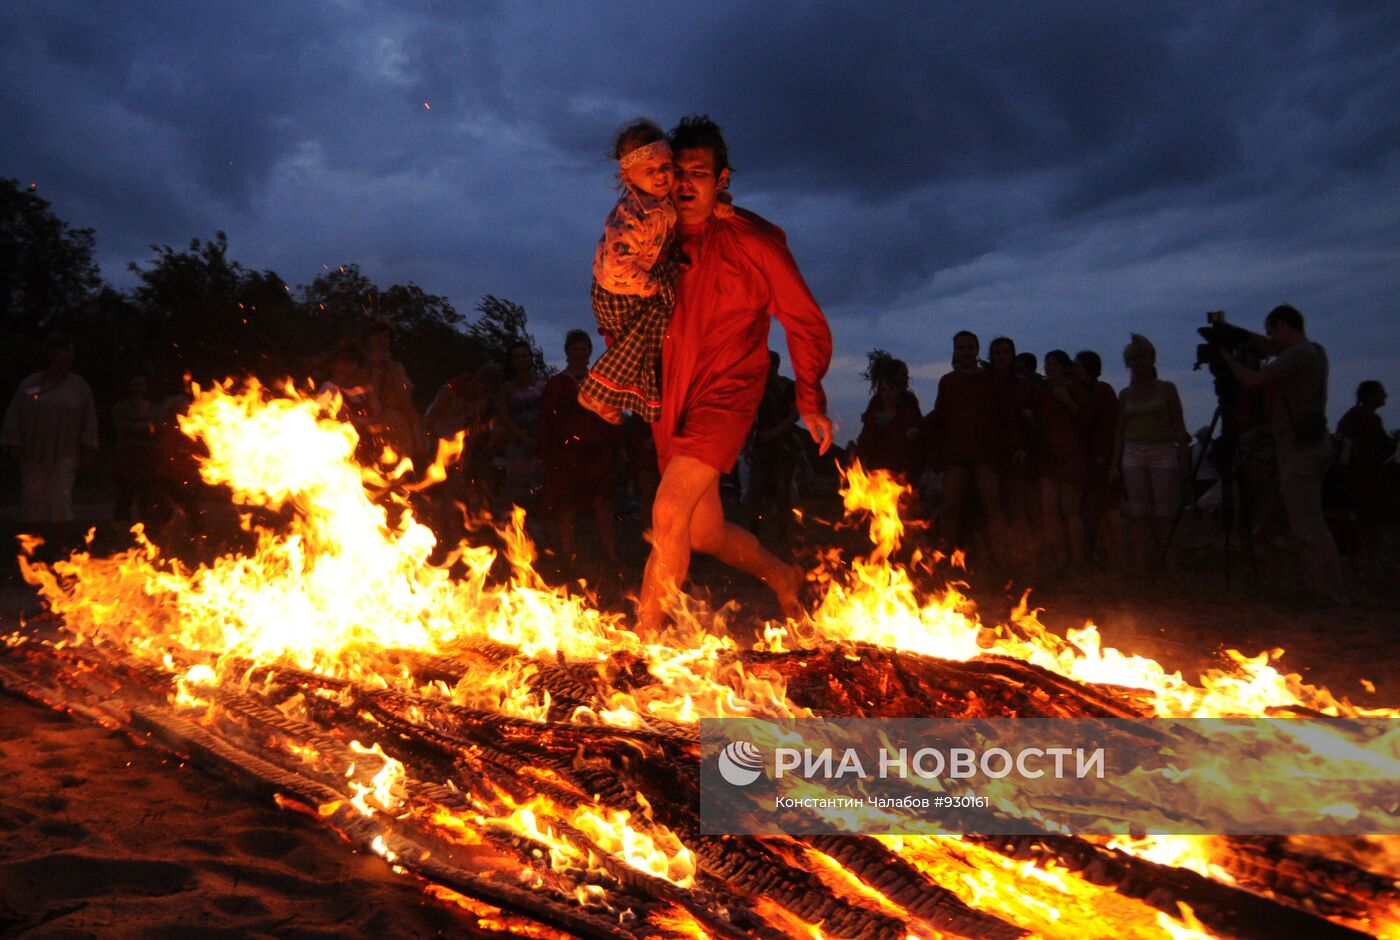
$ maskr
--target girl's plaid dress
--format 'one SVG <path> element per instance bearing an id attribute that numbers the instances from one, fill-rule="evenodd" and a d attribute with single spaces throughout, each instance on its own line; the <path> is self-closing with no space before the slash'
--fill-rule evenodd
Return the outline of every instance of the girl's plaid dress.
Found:
<path id="1" fill-rule="evenodd" d="M 581 391 L 602 403 L 635 413 L 650 423 L 660 415 L 660 350 L 674 305 L 676 267 L 672 257 L 675 210 L 668 200 L 658 200 L 627 185 L 609 216 L 595 255 L 591 299 L 600 332 L 607 338 L 608 348 L 580 384 Z"/>

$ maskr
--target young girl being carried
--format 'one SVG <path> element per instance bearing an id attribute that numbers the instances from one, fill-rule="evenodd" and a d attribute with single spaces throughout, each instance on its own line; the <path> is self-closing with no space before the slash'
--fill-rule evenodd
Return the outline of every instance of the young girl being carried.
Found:
<path id="1" fill-rule="evenodd" d="M 676 214 L 670 198 L 674 175 L 671 149 L 664 132 L 650 120 L 639 120 L 626 125 L 616 136 L 612 154 L 618 161 L 622 194 L 608 217 L 595 254 L 591 298 L 600 333 L 608 340 L 608 348 L 580 384 L 578 402 L 612 424 L 620 424 L 624 409 L 652 423 L 660 416 L 660 350 L 675 302 L 676 261 L 673 255 Z M 717 214 L 733 213 L 728 203 Z"/>

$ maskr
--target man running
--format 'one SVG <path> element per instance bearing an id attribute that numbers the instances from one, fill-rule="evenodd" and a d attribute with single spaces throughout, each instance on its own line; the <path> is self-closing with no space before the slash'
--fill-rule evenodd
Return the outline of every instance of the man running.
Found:
<path id="1" fill-rule="evenodd" d="M 708 554 L 763 581 L 775 594 L 786 617 L 802 615 L 797 595 L 802 572 L 771 555 L 746 528 L 725 521 L 718 488 L 719 476 L 733 467 L 757 412 L 767 376 L 770 315 L 778 317 L 787 335 L 801 418 L 824 454 L 833 434 L 821 382 L 831 359 L 831 334 L 826 320 L 805 284 L 780 229 L 745 209 L 719 219 L 713 211 L 729 180 L 728 150 L 719 127 L 705 115 L 684 118 L 670 133 L 676 168 L 677 239 L 684 258 L 673 318 L 662 348 L 662 414 L 654 429 L 662 474 L 653 509 L 652 546 L 639 597 L 638 630 L 645 638 L 655 637 L 662 627 L 665 602 L 678 592 L 686 576 L 692 550 Z"/>

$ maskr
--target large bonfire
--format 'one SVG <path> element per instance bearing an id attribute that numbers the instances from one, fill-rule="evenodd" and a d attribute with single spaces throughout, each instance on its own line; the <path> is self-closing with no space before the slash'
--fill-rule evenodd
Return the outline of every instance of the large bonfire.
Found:
<path id="1" fill-rule="evenodd" d="M 1278 651 L 1244 656 L 1192 683 L 1152 660 L 1104 647 L 1092 623 L 1063 637 L 1046 630 L 1024 603 L 1005 624 L 982 623 L 956 588 L 926 589 L 938 559 L 900 552 L 899 484 L 854 468 L 843 490 L 849 516 L 868 521 L 871 549 L 861 558 L 829 551 L 817 576 L 824 593 L 809 622 L 766 625 L 755 649 L 739 649 L 718 613 L 684 605 L 661 640 L 648 643 L 585 597 L 550 587 L 536 574 L 520 511 L 499 531 L 511 577 L 500 578 L 497 549 L 461 543 L 435 563 L 435 538 L 407 505 L 407 464 L 357 465 L 355 430 L 334 418 L 339 402 L 253 384 L 199 392 L 180 426 L 207 448 L 202 478 L 231 492 L 256 548 L 193 567 L 163 555 L 137 528 L 135 548 L 106 558 L 80 553 L 51 567 L 21 559 L 26 578 L 42 592 L 61 634 L 36 622 L 10 636 L 0 682 L 54 705 L 154 739 L 332 826 L 461 909 L 477 929 L 520 935 L 986 937 L 1400 936 L 1400 898 L 1385 840 L 1192 837 L 722 837 L 702 835 L 695 815 L 700 717 L 933 716 L 1201 717 L 1288 714 L 1358 718 L 1400 714 L 1358 707 L 1277 668 Z M 439 479 L 461 441 L 445 448 L 424 479 Z"/>

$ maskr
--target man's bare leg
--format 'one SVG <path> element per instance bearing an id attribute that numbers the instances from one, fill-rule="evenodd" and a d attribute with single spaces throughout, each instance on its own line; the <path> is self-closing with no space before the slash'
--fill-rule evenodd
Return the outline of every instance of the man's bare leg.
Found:
<path id="1" fill-rule="evenodd" d="M 719 472 L 694 458 L 679 456 L 668 462 L 653 504 L 652 550 L 646 566 L 638 606 L 638 632 L 646 639 L 660 634 L 663 618 L 663 602 L 678 591 L 687 573 L 692 547 L 762 580 L 775 592 L 785 615 L 794 617 L 802 615 L 796 592 L 801 582 L 801 572 L 767 552 L 750 531 L 724 520 L 718 487 Z"/>
<path id="2" fill-rule="evenodd" d="M 718 498 L 718 471 L 694 458 L 679 456 L 668 462 L 657 489 L 652 505 L 652 549 L 646 564 L 638 604 L 638 632 L 646 639 L 654 638 L 661 632 L 664 601 L 678 591 L 687 574 L 691 549 L 691 526 L 696 507 L 708 489 Z"/>
<path id="3" fill-rule="evenodd" d="M 695 509 L 691 525 L 691 545 L 693 549 L 709 555 L 760 580 L 774 592 L 784 615 L 797 620 L 804 614 L 797 595 L 803 578 L 801 570 L 780 560 L 766 549 L 752 532 L 725 519 L 717 483 L 702 495 Z"/>

